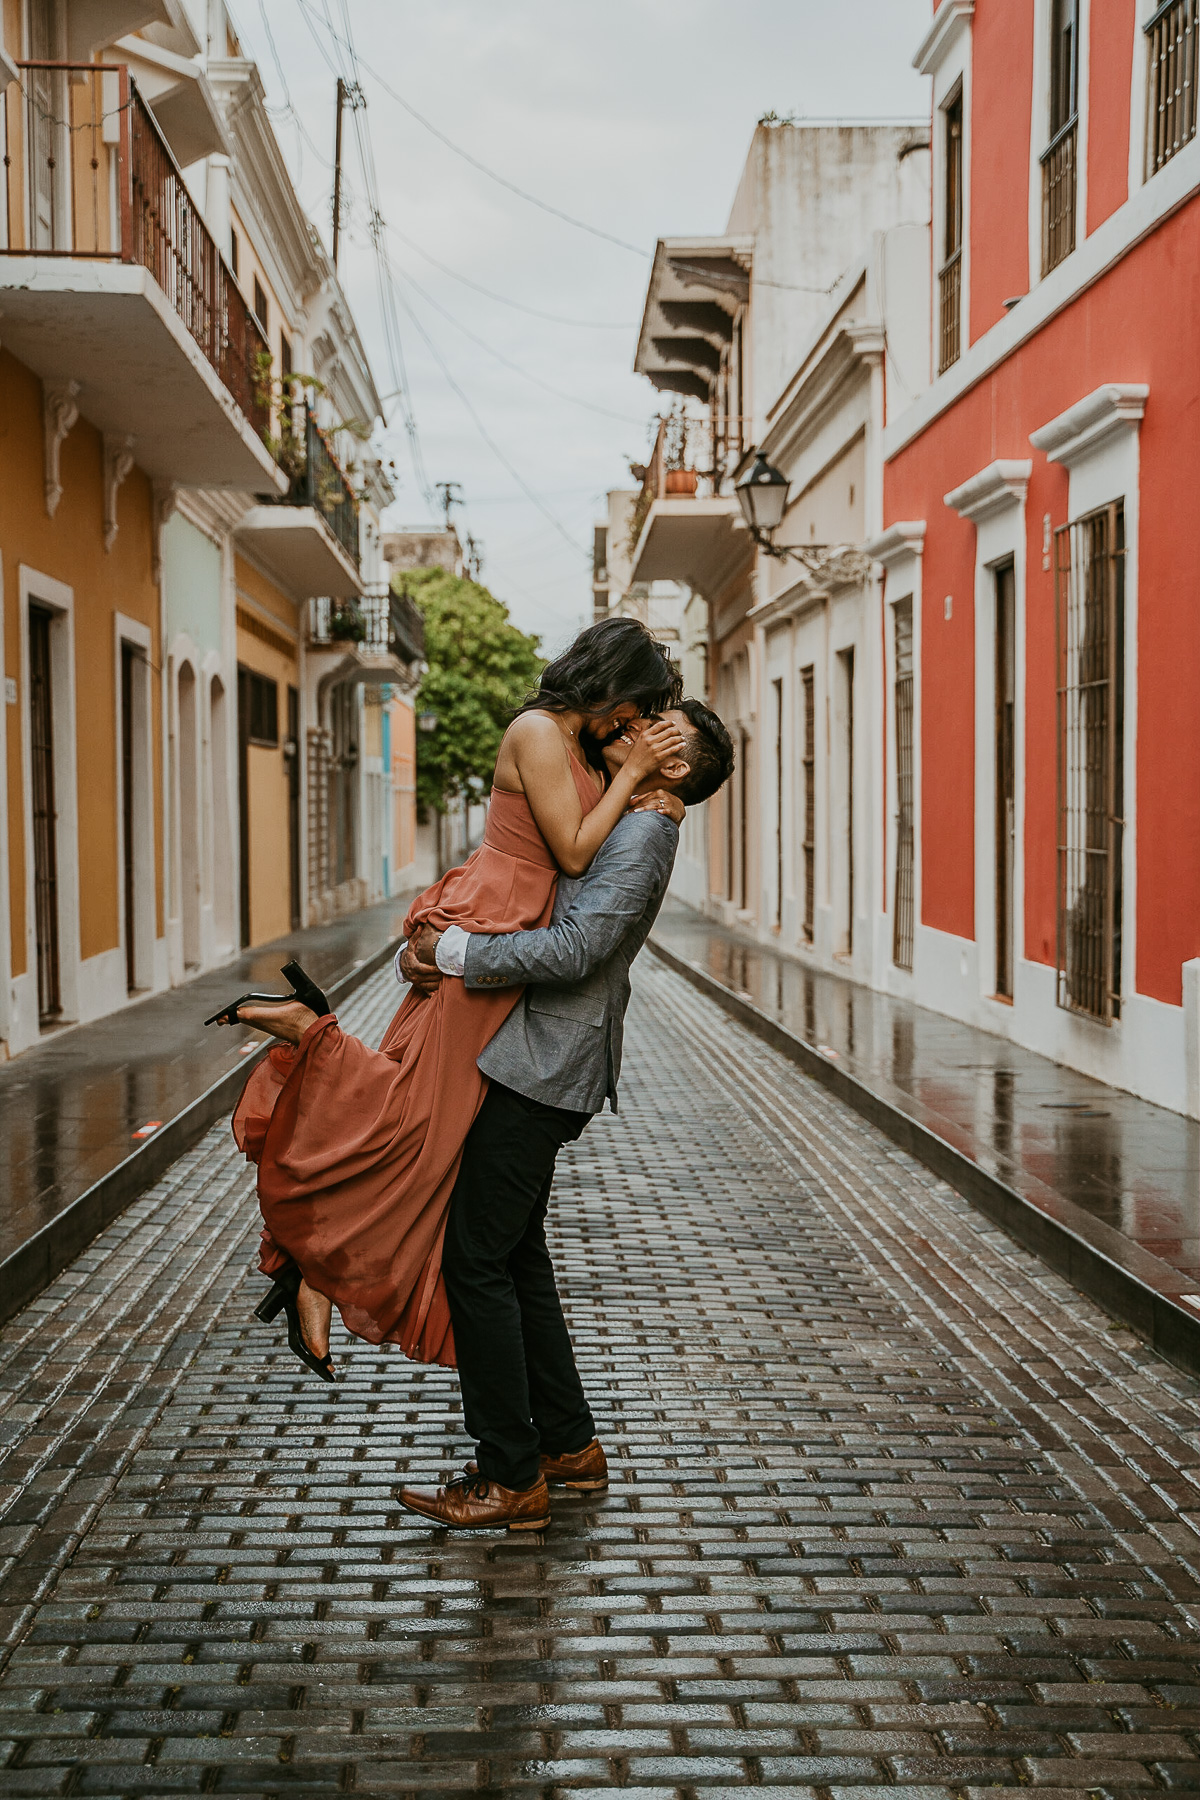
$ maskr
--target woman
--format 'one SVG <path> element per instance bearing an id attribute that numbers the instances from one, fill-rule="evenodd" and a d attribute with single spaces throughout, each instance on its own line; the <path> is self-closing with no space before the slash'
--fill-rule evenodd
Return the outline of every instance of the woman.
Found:
<path id="1" fill-rule="evenodd" d="M 287 1307 L 290 1346 L 322 1379 L 334 1379 L 327 1341 L 332 1302 L 351 1332 L 372 1342 L 394 1342 L 416 1360 L 453 1365 L 453 1338 L 439 1266 L 445 1217 L 464 1141 L 487 1088 L 475 1060 L 521 996 L 519 989 L 470 994 L 460 982 L 446 982 L 430 998 L 406 995 L 377 1052 L 342 1032 L 331 1014 L 319 1018 L 299 1003 L 240 1006 L 236 1016 L 285 1040 L 253 1071 L 233 1117 L 236 1142 L 259 1167 L 258 1189 L 265 1225 L 260 1268 L 278 1279 L 259 1316 Z M 548 924 L 558 872 L 581 873 L 631 802 L 634 788 L 678 752 L 683 740 L 673 726 L 657 723 L 642 733 L 619 775 L 605 788 L 598 747 L 632 718 L 661 711 L 678 698 L 679 684 L 665 651 L 636 620 L 621 619 L 589 627 L 543 674 L 538 693 L 514 720 L 501 744 L 483 844 L 462 868 L 453 870 L 415 902 L 404 924 L 408 936 L 422 923 L 504 933 Z M 677 807 L 671 796 L 647 795 L 637 806 Z"/>

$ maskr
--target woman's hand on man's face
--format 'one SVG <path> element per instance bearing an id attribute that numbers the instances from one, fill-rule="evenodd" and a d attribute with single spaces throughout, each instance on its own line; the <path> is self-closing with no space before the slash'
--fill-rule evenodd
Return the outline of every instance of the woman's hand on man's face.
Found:
<path id="1" fill-rule="evenodd" d="M 677 725 L 667 720 L 660 719 L 645 724 L 635 738 L 626 760 L 625 768 L 632 770 L 639 781 L 656 772 L 667 763 L 680 758 L 684 747 L 684 738 Z"/>

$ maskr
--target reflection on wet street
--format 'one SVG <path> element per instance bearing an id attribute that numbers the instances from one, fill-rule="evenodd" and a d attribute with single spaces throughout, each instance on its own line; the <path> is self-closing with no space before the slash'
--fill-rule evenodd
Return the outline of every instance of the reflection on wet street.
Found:
<path id="1" fill-rule="evenodd" d="M 1059 1196 L 1178 1270 L 1200 1278 L 1200 1123 L 1114 1089 L 1011 1043 L 905 1001 L 804 966 L 737 937 L 678 903 L 668 903 L 655 927 L 654 939 L 775 1019 L 791 1033 L 827 1054 L 879 1096 L 930 1128 L 985 1169 L 1052 1213 Z"/>
<path id="2" fill-rule="evenodd" d="M 398 899 L 254 950 L 176 990 L 160 994 L 93 1023 L 53 1034 L 42 1044 L 0 1069 L 0 1263 L 127 1157 L 141 1140 L 133 1134 L 173 1118 L 223 1075 L 261 1035 L 245 1028 L 204 1030 L 203 1019 L 248 988 L 285 992 L 279 969 L 294 951 L 317 983 L 338 979 L 398 935 L 408 901 Z"/>

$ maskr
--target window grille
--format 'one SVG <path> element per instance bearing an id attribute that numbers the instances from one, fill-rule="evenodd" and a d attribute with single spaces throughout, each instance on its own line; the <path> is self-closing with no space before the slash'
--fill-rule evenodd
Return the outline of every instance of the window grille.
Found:
<path id="1" fill-rule="evenodd" d="M 1149 39 L 1146 176 L 1156 173 L 1197 134 L 1197 44 L 1200 33 L 1200 0 L 1169 0 L 1160 6 L 1145 28 Z"/>
<path id="2" fill-rule="evenodd" d="M 1045 275 L 1072 253 L 1076 245 L 1078 105 L 1078 33 L 1077 0 L 1052 0 L 1050 143 L 1041 160 L 1043 169 L 1043 240 L 1042 271 Z"/>
<path id="3" fill-rule="evenodd" d="M 896 757 L 896 852 L 893 918 L 893 961 L 898 968 L 912 970 L 914 945 L 914 753 L 913 730 L 913 625 L 911 596 L 896 602 L 893 609 L 895 671 L 894 690 Z"/>
<path id="4" fill-rule="evenodd" d="M 961 90 L 944 110 L 945 169 L 944 174 L 944 256 L 939 275 L 939 373 L 945 372 L 961 355 L 961 302 L 963 223 L 963 102 Z"/>
<path id="5" fill-rule="evenodd" d="M 1109 1024 L 1120 1015 L 1122 912 L 1124 617 L 1124 519 L 1122 503 L 1115 503 L 1056 531 L 1057 785 L 1057 999 L 1060 1007 Z"/>
<path id="6" fill-rule="evenodd" d="M 274 747 L 278 746 L 278 691 L 276 682 L 249 669 L 247 674 L 248 718 L 248 741 L 260 745 Z"/>
<path id="7" fill-rule="evenodd" d="M 813 943 L 815 916 L 815 751 L 816 738 L 814 665 L 808 665 L 800 671 L 804 712 L 803 731 L 804 750 L 802 760 L 804 798 L 803 831 L 803 909 L 802 930 L 804 942 Z"/>

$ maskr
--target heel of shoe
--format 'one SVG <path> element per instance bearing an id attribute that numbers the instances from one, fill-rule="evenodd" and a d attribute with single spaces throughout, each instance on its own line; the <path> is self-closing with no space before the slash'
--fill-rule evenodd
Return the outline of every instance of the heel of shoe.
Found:
<path id="1" fill-rule="evenodd" d="M 525 1519 L 508 1521 L 507 1528 L 508 1532 L 525 1531 L 544 1531 L 550 1527 L 550 1517 L 548 1513 L 543 1519 Z"/>
<path id="2" fill-rule="evenodd" d="M 254 1309 L 254 1316 L 264 1323 L 270 1323 L 283 1308 L 286 1302 L 286 1291 L 278 1280 Z"/>

